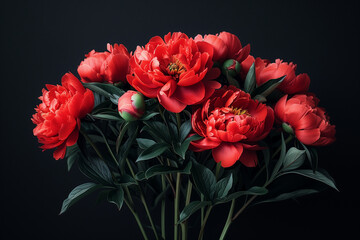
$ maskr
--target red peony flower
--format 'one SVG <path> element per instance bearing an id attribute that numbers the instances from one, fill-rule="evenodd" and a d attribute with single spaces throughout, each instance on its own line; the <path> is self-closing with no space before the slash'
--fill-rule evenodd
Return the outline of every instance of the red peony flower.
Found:
<path id="1" fill-rule="evenodd" d="M 35 108 L 36 112 L 32 117 L 33 123 L 37 125 L 32 132 L 38 138 L 39 142 L 44 145 L 40 147 L 44 150 L 56 148 L 53 155 L 56 160 L 64 158 L 67 146 L 70 146 L 75 144 L 77 140 L 80 127 L 80 119 L 82 118 L 91 111 L 94 105 L 94 95 L 89 89 L 85 89 L 78 79 L 72 73 L 67 73 L 62 78 L 62 86 L 58 85 L 46 85 L 48 90 L 44 89 L 42 91 L 42 96 L 38 98 L 43 102 Z"/>
<path id="2" fill-rule="evenodd" d="M 236 60 L 240 63 L 248 57 L 250 50 L 250 44 L 247 45 L 243 48 L 240 41 L 236 35 L 226 32 L 222 32 L 219 34 L 213 35 L 211 34 L 202 36 L 198 34 L 195 38 L 195 42 L 200 42 L 204 41 L 212 45 L 214 49 L 214 53 L 213 60 L 216 61 L 223 62 L 228 59 L 232 59 Z"/>
<path id="3" fill-rule="evenodd" d="M 202 151 L 212 149 L 212 154 L 216 162 L 221 162 L 222 167 L 230 167 L 238 160 L 247 167 L 254 167 L 257 163 L 257 159 L 256 150 L 262 149 L 257 144 L 258 141 L 264 139 L 268 134 L 272 128 L 274 120 L 274 114 L 271 108 L 250 98 L 250 95 L 233 86 L 225 87 L 216 91 L 210 99 L 200 108 L 196 110 L 192 117 L 192 127 L 195 132 L 205 138 L 201 140 L 191 142 L 193 151 Z"/>
<path id="4" fill-rule="evenodd" d="M 126 76 L 129 72 L 129 61 L 130 55 L 124 45 L 121 44 L 119 45 L 116 44 L 113 46 L 109 44 L 107 46 L 108 52 L 96 52 L 93 50 L 87 55 L 85 60 L 81 62 L 78 68 L 78 72 L 83 82 L 106 82 L 111 83 L 122 82 L 126 82 Z"/>
<path id="5" fill-rule="evenodd" d="M 218 68 L 212 68 L 213 62 L 212 63 L 213 49 L 210 44 L 203 42 L 196 43 L 193 39 L 189 38 L 183 33 L 178 32 L 173 34 L 169 33 L 163 39 L 158 36 L 154 37 L 147 43 L 145 47 L 138 47 L 130 61 L 131 73 L 127 77 L 128 82 L 136 89 L 148 97 L 152 98 L 157 97 L 161 105 L 168 110 L 176 113 L 180 112 L 188 105 L 198 104 L 213 93 L 220 86 L 219 82 L 211 81 L 219 76 L 220 72 Z"/>
<path id="6" fill-rule="evenodd" d="M 310 83 L 310 77 L 305 73 L 297 75 L 295 73 L 296 68 L 296 64 L 284 62 L 280 59 L 276 59 L 274 64 L 267 60 L 259 58 L 254 59 L 254 57 L 249 55 L 241 64 L 241 76 L 244 80 L 247 73 L 252 64 L 255 62 L 255 66 L 256 82 L 258 86 L 259 86 L 272 79 L 280 78 L 285 75 L 286 76 L 282 83 L 277 88 L 286 94 L 304 93 L 308 91 Z"/>
<path id="7" fill-rule="evenodd" d="M 293 130 L 298 140 L 307 145 L 318 146 L 322 146 L 327 145 L 335 141 L 335 126 L 329 123 L 329 117 L 325 114 L 325 110 L 323 108 L 317 107 L 319 100 L 313 94 L 303 95 L 296 95 L 289 99 L 287 95 L 281 98 L 275 106 L 275 114 L 277 119 L 284 123 L 288 124 Z"/>

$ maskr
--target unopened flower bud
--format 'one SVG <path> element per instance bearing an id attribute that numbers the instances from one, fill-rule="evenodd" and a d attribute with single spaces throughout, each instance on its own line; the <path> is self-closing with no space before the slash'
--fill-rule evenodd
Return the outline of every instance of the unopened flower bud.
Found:
<path id="1" fill-rule="evenodd" d="M 138 119 L 144 114 L 145 108 L 144 98 L 142 94 L 138 92 L 129 90 L 119 98 L 118 103 L 118 110 L 120 115 L 124 120 L 129 121 L 134 121 Z"/>
<path id="2" fill-rule="evenodd" d="M 292 127 L 286 123 L 282 123 L 282 127 L 285 132 L 292 135 L 294 134 L 294 131 Z"/>
<path id="3" fill-rule="evenodd" d="M 240 73 L 241 67 L 241 66 L 238 61 L 237 61 L 233 59 L 228 59 L 223 63 L 222 70 L 223 74 L 227 75 L 226 74 L 227 71 L 230 76 L 234 77 Z"/>

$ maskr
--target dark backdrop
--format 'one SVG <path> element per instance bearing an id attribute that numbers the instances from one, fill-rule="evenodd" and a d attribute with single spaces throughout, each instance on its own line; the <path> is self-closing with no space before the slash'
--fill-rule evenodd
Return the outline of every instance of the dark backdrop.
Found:
<path id="1" fill-rule="evenodd" d="M 310 89 L 321 99 L 321 105 L 326 108 L 337 128 L 337 143 L 320 150 L 320 166 L 328 170 L 337 182 L 340 193 L 331 190 L 312 196 L 300 198 L 298 202 L 289 201 L 252 207 L 231 227 L 229 239 L 310 239 L 355 238 L 359 236 L 359 153 L 359 77 L 359 8 L 355 1 L 342 1 L 335 3 L 327 1 L 196 1 L 137 2 L 139 1 L 124 1 L 13 1 L 9 4 L 1 3 L 1 68 L 0 121 L 1 143 L 0 180 L 1 192 L 0 233 L 1 239 L 125 239 L 141 239 L 138 229 L 129 211 L 125 207 L 118 213 L 114 206 L 106 203 L 95 206 L 95 196 L 83 200 L 64 215 L 58 216 L 62 202 L 72 188 L 87 180 L 75 169 L 67 174 L 65 161 L 55 161 L 52 157 L 52 151 L 41 152 L 36 139 L 32 135 L 33 125 L 30 120 L 42 89 L 45 83 L 58 84 L 63 74 L 69 71 L 76 73 L 76 68 L 86 53 L 93 49 L 104 51 L 107 43 L 123 43 L 132 51 L 138 45 L 143 45 L 154 35 L 162 36 L 170 31 L 181 31 L 191 36 L 198 34 L 215 33 L 225 30 L 236 34 L 244 44 L 251 43 L 253 55 L 273 60 L 279 58 L 297 63 L 299 73 L 307 72 L 312 80 Z M 216 219 L 223 219 L 228 210 L 218 208 L 214 214 L 218 216 L 209 223 L 205 239 L 215 239 L 224 223 Z"/>

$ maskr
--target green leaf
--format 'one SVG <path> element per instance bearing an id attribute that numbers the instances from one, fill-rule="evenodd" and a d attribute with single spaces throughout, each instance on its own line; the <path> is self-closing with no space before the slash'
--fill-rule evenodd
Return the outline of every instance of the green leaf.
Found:
<path id="1" fill-rule="evenodd" d="M 145 178 L 149 179 L 150 178 L 157 175 L 175 173 L 189 174 L 191 173 L 190 171 L 192 166 L 192 162 L 190 162 L 184 167 L 186 168 L 181 169 L 169 166 L 159 164 L 151 167 L 145 172 Z"/>
<path id="2" fill-rule="evenodd" d="M 105 112 L 103 113 L 91 114 L 92 117 L 96 119 L 102 120 L 113 121 L 122 121 L 122 122 L 124 121 L 119 115 L 117 112 Z"/>
<path id="3" fill-rule="evenodd" d="M 111 186 L 113 182 L 110 170 L 109 169 L 105 162 L 99 158 L 91 155 L 86 158 L 81 159 L 81 161 L 78 161 L 78 165 L 81 172 L 86 176 L 93 180 L 103 184 L 104 185 Z"/>
<path id="4" fill-rule="evenodd" d="M 244 84 L 244 91 L 251 94 L 255 88 L 256 84 L 255 66 L 255 63 L 253 63 L 250 68 L 246 76 Z"/>
<path id="5" fill-rule="evenodd" d="M 305 150 L 300 150 L 294 147 L 291 147 L 286 154 L 283 162 L 284 168 L 283 170 L 287 170 L 285 171 L 296 169 L 302 165 L 304 163 L 305 159 Z"/>
<path id="6" fill-rule="evenodd" d="M 138 138 L 136 139 L 137 143 L 141 149 L 146 149 L 155 144 L 157 143 L 154 140 L 142 138 Z"/>
<path id="7" fill-rule="evenodd" d="M 117 182 L 119 185 L 126 186 L 135 185 L 136 183 L 136 181 L 131 176 L 127 174 L 124 174 L 118 177 L 117 178 Z"/>
<path id="8" fill-rule="evenodd" d="M 143 171 L 138 171 L 140 172 L 136 173 L 135 178 L 136 180 L 141 181 L 146 179 L 145 176 L 145 172 Z"/>
<path id="9" fill-rule="evenodd" d="M 116 152 L 118 155 L 120 148 L 120 146 L 125 135 L 125 134 L 127 131 L 130 125 L 129 121 L 128 123 L 127 121 L 122 127 L 116 141 L 116 147 L 115 145 Z"/>
<path id="10" fill-rule="evenodd" d="M 159 114 L 159 112 L 150 112 L 152 113 L 148 113 L 142 116 L 143 117 L 139 120 L 146 121 L 152 119 L 153 117 Z"/>
<path id="11" fill-rule="evenodd" d="M 292 199 L 303 196 L 315 193 L 319 192 L 317 191 L 319 190 L 311 189 L 300 189 L 302 190 L 297 190 L 292 192 L 286 193 L 281 194 L 276 197 L 272 198 L 260 202 L 254 203 L 257 204 L 273 202 L 283 201 L 285 200 Z"/>
<path id="12" fill-rule="evenodd" d="M 180 133 L 180 142 L 183 142 L 186 138 L 192 129 L 191 120 L 187 120 L 189 121 L 185 121 L 181 126 L 179 131 Z"/>
<path id="13" fill-rule="evenodd" d="M 113 99 L 117 97 L 118 98 L 124 94 L 125 92 L 125 91 L 111 84 L 105 83 L 97 83 L 91 82 L 93 83 L 83 83 L 84 86 L 92 91 L 97 93 L 110 99 L 110 101 L 112 97 Z"/>
<path id="14" fill-rule="evenodd" d="M 279 171 L 282 165 L 285 158 L 286 150 L 286 144 L 284 138 L 283 133 L 281 133 L 281 150 L 279 159 L 276 164 L 273 170 L 272 174 L 270 178 L 271 179 L 273 180 Z"/>
<path id="15" fill-rule="evenodd" d="M 191 215 L 197 211 L 202 208 L 210 205 L 212 203 L 209 201 L 194 201 L 192 202 L 191 202 L 186 206 L 185 207 L 180 214 L 179 219 L 179 223 L 181 223 L 188 219 Z"/>
<path id="16" fill-rule="evenodd" d="M 326 176 L 322 173 L 318 171 L 317 170 L 314 174 L 313 170 L 305 169 L 299 169 L 301 170 L 290 171 L 281 173 L 276 177 L 279 177 L 286 174 L 297 174 L 306 177 L 310 178 L 323 183 L 329 186 L 338 191 L 339 191 L 335 185 L 334 181 Z"/>
<path id="17" fill-rule="evenodd" d="M 169 133 L 169 129 L 167 127 L 163 122 L 155 121 L 147 121 L 145 122 L 144 122 L 146 126 L 144 126 L 143 130 L 147 132 L 156 140 L 161 140 L 167 143 L 170 143 L 171 141 L 171 137 Z"/>
<path id="18" fill-rule="evenodd" d="M 160 155 L 166 151 L 169 147 L 167 143 L 156 143 L 143 151 L 138 157 L 136 161 L 137 162 L 151 159 L 156 157 Z"/>
<path id="19" fill-rule="evenodd" d="M 62 214 L 70 207 L 79 200 L 98 189 L 101 185 L 100 185 L 93 183 L 89 182 L 91 183 L 85 183 L 78 186 L 73 189 L 68 196 L 63 202 L 60 214 Z"/>
<path id="20" fill-rule="evenodd" d="M 245 191 L 240 191 L 230 194 L 227 196 L 221 199 L 217 199 L 215 203 L 217 204 L 224 203 L 225 203 L 246 195 L 264 195 L 268 193 L 268 191 L 266 188 L 262 187 L 255 186 Z"/>
<path id="21" fill-rule="evenodd" d="M 82 157 L 81 151 L 80 150 L 77 144 L 74 144 L 74 145 L 67 147 L 66 151 L 66 155 L 67 161 L 68 171 L 70 171 L 73 165 L 78 159 Z"/>
<path id="22" fill-rule="evenodd" d="M 232 85 L 238 88 L 240 88 L 239 82 L 234 78 L 231 76 L 230 75 L 228 71 L 226 71 L 226 75 L 225 75 L 227 80 L 230 86 L 231 85 Z"/>
<path id="23" fill-rule="evenodd" d="M 118 188 L 118 189 L 113 190 L 109 192 L 107 199 L 110 203 L 115 203 L 117 207 L 119 211 L 120 210 L 123 204 L 124 198 L 124 192 L 122 188 Z"/>
<path id="24" fill-rule="evenodd" d="M 175 153 L 179 155 L 183 159 L 185 159 L 185 154 L 189 147 L 191 141 L 195 141 L 204 138 L 196 134 L 184 140 L 182 144 L 181 145 L 175 144 L 174 145 L 174 149 Z"/>
<path id="25" fill-rule="evenodd" d="M 251 95 L 253 96 L 260 95 L 265 98 L 270 94 L 279 86 L 286 76 L 284 76 L 276 79 L 272 79 L 266 82 L 260 86 L 255 89 Z"/>
<path id="26" fill-rule="evenodd" d="M 233 178 L 231 173 L 230 175 L 224 178 L 217 182 L 215 186 L 214 199 L 220 198 L 219 199 L 223 198 L 227 195 L 229 191 L 232 187 L 233 183 Z"/>
<path id="27" fill-rule="evenodd" d="M 205 166 L 200 164 L 195 161 L 193 161 L 192 175 L 193 177 L 194 182 L 198 190 L 204 195 L 207 200 L 212 200 L 213 193 L 215 189 L 216 181 L 215 175 L 214 175 L 212 171 Z"/>

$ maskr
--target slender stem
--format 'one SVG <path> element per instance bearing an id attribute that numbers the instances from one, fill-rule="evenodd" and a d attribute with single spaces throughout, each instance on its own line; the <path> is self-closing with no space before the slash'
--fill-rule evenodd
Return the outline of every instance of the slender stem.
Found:
<path id="1" fill-rule="evenodd" d="M 221 169 L 221 162 L 218 162 L 216 165 L 216 173 L 215 171 L 216 180 L 218 180 L 220 171 Z"/>
<path id="2" fill-rule="evenodd" d="M 180 113 L 176 113 L 177 124 L 178 130 L 180 130 L 181 124 L 181 118 Z"/>
<path id="3" fill-rule="evenodd" d="M 255 195 L 251 197 L 242 207 L 234 216 L 232 219 L 233 222 L 245 209 L 257 196 L 258 195 Z"/>
<path id="4" fill-rule="evenodd" d="M 235 199 L 233 200 L 232 201 L 228 215 L 227 220 L 224 227 L 220 237 L 219 240 L 224 240 L 228 230 L 232 222 L 232 216 L 234 211 L 235 205 Z"/>
<path id="5" fill-rule="evenodd" d="M 100 152 L 96 146 L 85 132 L 80 128 L 80 133 L 85 137 L 86 141 L 90 144 L 97 154 L 103 161 L 104 159 Z"/>
<path id="6" fill-rule="evenodd" d="M 277 149 L 272 156 L 273 159 L 281 150 L 281 144 Z M 285 144 L 289 143 L 293 138 L 293 135 L 289 135 L 285 141 Z"/>
<path id="7" fill-rule="evenodd" d="M 203 206 L 201 209 L 201 225 L 203 225 L 204 221 L 204 215 L 205 209 Z M 200 200 L 203 201 L 204 201 L 204 196 L 202 193 L 200 196 Z"/>
<path id="8" fill-rule="evenodd" d="M 161 235 L 163 240 L 165 240 L 166 236 L 165 225 L 166 218 L 165 220 L 166 202 L 165 196 L 162 200 L 161 205 Z M 161 175 L 162 187 L 162 191 L 165 191 L 166 189 L 166 184 L 164 175 Z"/>
<path id="9" fill-rule="evenodd" d="M 180 187 L 181 173 L 177 173 L 176 182 L 176 190 L 175 194 L 174 209 L 174 240 L 177 240 L 178 238 L 178 225 L 177 223 L 179 219 L 179 209 L 180 191 Z"/>
<path id="10" fill-rule="evenodd" d="M 209 216 L 212 209 L 212 206 L 209 206 L 206 212 L 204 220 L 201 227 L 199 235 L 198 240 L 202 240 L 204 232 L 205 226 Z"/>
<path id="11" fill-rule="evenodd" d="M 144 196 L 143 191 L 137 180 L 135 178 L 135 174 L 129 161 L 127 157 L 126 160 L 126 161 L 131 173 L 134 178 L 139 189 L 140 194 L 140 198 L 143 205 L 145 209 L 145 211 L 147 215 L 153 231 L 156 239 L 158 240 L 159 238 L 154 224 L 152 218 L 147 204 Z"/>
<path id="12" fill-rule="evenodd" d="M 137 213 L 131 205 L 126 198 L 124 200 L 126 204 L 132 213 L 138 225 L 143 236 L 144 240 L 148 240 L 147 234 L 146 233 L 141 222 L 139 217 Z"/>
<path id="13" fill-rule="evenodd" d="M 191 197 L 192 187 L 192 183 L 189 177 L 188 182 L 186 196 L 185 203 L 185 207 L 190 203 Z M 187 219 L 185 222 L 181 223 L 182 233 L 182 240 L 187 240 L 188 224 Z"/>
<path id="14" fill-rule="evenodd" d="M 110 154 L 116 165 L 119 166 L 119 164 L 111 149 L 105 136 L 101 130 L 102 129 L 99 129 L 93 122 L 93 125 L 97 131 L 101 134 L 104 140 L 104 142 L 108 150 L 108 151 Z"/>

